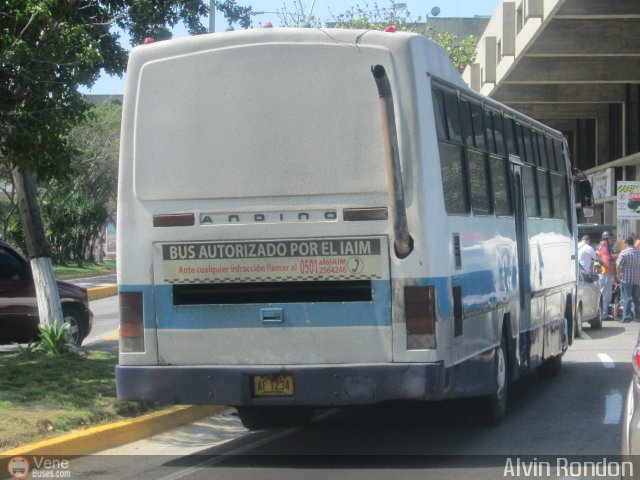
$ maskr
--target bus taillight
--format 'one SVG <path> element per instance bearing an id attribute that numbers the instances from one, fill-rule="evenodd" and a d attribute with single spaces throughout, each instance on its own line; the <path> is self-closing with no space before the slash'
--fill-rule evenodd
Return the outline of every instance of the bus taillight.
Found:
<path id="1" fill-rule="evenodd" d="M 119 292 L 120 316 L 120 350 L 125 353 L 134 352 L 144 352 L 144 335 L 143 312 L 143 301 L 141 292 Z"/>
<path id="2" fill-rule="evenodd" d="M 405 312 L 408 348 L 435 348 L 436 344 L 435 334 L 436 332 L 436 294 L 434 286 L 404 286 L 405 308 Z"/>

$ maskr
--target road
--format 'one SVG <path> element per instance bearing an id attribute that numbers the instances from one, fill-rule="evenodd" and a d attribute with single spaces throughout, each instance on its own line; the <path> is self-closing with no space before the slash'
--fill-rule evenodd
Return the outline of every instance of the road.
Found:
<path id="1" fill-rule="evenodd" d="M 90 307 L 94 314 L 94 319 L 92 331 L 82 344 L 88 347 L 107 338 L 113 340 L 117 340 L 119 311 L 118 296 L 116 296 L 90 301 Z"/>
<path id="2" fill-rule="evenodd" d="M 470 402 L 390 404 L 364 408 L 322 411 L 309 427 L 248 433 L 232 411 L 140 442 L 72 462 L 73 478 L 113 479 L 117 478 L 245 480 L 249 478 L 286 480 L 313 479 L 459 479 L 536 478 L 564 478 L 566 472 L 552 470 L 552 476 L 528 475 L 516 469 L 518 457 L 544 471 L 546 455 L 553 456 L 553 468 L 558 456 L 592 455 L 587 461 L 601 461 L 604 456 L 615 459 L 619 452 L 623 401 L 631 376 L 630 358 L 640 324 L 625 325 L 606 321 L 601 331 L 585 329 L 586 337 L 577 340 L 566 355 L 561 375 L 557 379 L 543 380 L 534 375 L 520 380 L 511 386 L 508 416 L 501 425 L 489 429 L 476 422 Z M 508 471 L 505 456 L 509 456 L 513 470 Z M 592 478 L 587 475 L 570 478 Z"/>

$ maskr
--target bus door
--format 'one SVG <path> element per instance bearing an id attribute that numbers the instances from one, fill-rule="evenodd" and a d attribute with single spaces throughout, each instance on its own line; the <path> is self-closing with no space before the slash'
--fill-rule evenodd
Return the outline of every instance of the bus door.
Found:
<path id="1" fill-rule="evenodd" d="M 526 334 L 530 329 L 531 291 L 529 277 L 529 243 L 527 231 L 527 212 L 524 197 L 524 192 L 522 176 L 522 163 L 518 156 L 510 155 L 509 159 L 511 178 L 517 250 L 518 299 L 518 320 L 515 324 L 519 326 L 520 346 L 520 363 L 523 368 L 528 368 L 530 350 L 531 346 L 531 338 Z"/>

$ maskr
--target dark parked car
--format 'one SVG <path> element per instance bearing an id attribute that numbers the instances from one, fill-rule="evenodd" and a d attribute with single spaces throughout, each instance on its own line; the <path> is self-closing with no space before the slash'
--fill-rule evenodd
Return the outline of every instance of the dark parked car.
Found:
<path id="1" fill-rule="evenodd" d="M 0 344 L 17 342 L 24 343 L 38 338 L 38 310 L 33 280 L 30 267 L 26 259 L 12 246 L 4 241 L 0 241 Z M 89 308 L 89 302 L 86 289 L 67 282 L 57 281 L 58 290 L 62 306 L 64 321 L 71 323 L 70 334 L 75 344 L 80 345 L 84 339 L 91 331 L 93 319 L 93 314 Z"/>

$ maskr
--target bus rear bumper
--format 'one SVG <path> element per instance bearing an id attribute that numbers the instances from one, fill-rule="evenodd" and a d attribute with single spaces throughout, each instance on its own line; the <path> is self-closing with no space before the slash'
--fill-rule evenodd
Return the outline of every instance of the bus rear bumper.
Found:
<path id="1" fill-rule="evenodd" d="M 341 365 L 271 366 L 116 366 L 116 381 L 118 398 L 122 400 L 144 400 L 172 404 L 216 404 L 236 406 L 280 405 L 303 406 L 339 406 L 373 404 L 389 400 L 438 400 L 443 398 L 445 379 L 445 370 L 442 362 L 434 363 Z M 253 390 L 253 377 L 257 375 L 271 375 L 292 374 L 294 383 L 293 396 L 255 397 Z"/>

